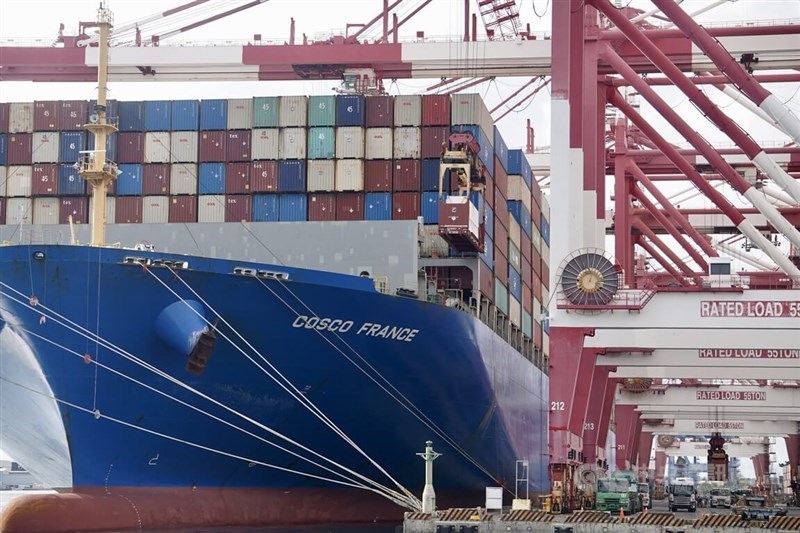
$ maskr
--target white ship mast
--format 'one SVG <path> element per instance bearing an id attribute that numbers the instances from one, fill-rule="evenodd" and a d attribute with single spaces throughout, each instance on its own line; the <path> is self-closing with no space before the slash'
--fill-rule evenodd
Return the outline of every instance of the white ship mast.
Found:
<path id="1" fill-rule="evenodd" d="M 106 200 L 108 184 L 118 177 L 119 172 L 116 163 L 107 159 L 106 148 L 107 137 L 117 131 L 117 127 L 108 122 L 106 106 L 108 69 L 108 46 L 110 31 L 113 25 L 113 14 L 102 2 L 98 10 L 99 46 L 98 75 L 98 94 L 95 108 L 89 119 L 89 123 L 84 126 L 94 137 L 94 148 L 76 164 L 80 176 L 92 185 L 93 208 L 91 214 L 91 246 L 105 246 L 106 220 Z"/>

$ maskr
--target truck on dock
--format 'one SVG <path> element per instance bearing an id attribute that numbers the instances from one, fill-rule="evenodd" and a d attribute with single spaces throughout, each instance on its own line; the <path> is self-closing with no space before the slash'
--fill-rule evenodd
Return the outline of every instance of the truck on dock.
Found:
<path id="1" fill-rule="evenodd" d="M 639 496 L 638 487 L 638 476 L 635 472 L 629 471 L 616 471 L 608 478 L 598 480 L 597 487 L 595 509 L 599 511 L 607 511 L 616 513 L 621 509 L 626 514 L 632 514 L 642 511 L 642 502 Z"/>
<path id="2" fill-rule="evenodd" d="M 697 499 L 694 479 L 687 477 L 676 477 L 668 487 L 669 499 L 669 509 L 673 512 L 679 509 L 684 509 L 693 512 L 697 510 Z"/>

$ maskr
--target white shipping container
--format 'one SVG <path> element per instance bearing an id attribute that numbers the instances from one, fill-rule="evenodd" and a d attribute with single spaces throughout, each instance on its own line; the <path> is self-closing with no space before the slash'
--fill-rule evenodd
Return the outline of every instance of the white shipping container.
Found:
<path id="1" fill-rule="evenodd" d="M 542 214 L 547 221 L 550 222 L 550 216 L 551 212 L 549 203 L 548 196 L 542 193 L 542 203 L 541 208 Z"/>
<path id="2" fill-rule="evenodd" d="M 34 132 L 32 135 L 32 161 L 34 164 L 39 163 L 59 163 L 59 153 L 60 137 L 59 132 Z"/>
<path id="3" fill-rule="evenodd" d="M 449 257 L 449 243 L 439 235 L 439 225 L 424 225 L 422 231 L 423 231 L 421 249 L 421 257 L 444 258 Z"/>
<path id="4" fill-rule="evenodd" d="M 307 192 L 327 192 L 335 190 L 335 162 L 332 160 L 308 160 L 307 165 Z"/>
<path id="5" fill-rule="evenodd" d="M 522 323 L 521 321 L 522 315 L 521 317 L 522 309 L 521 304 L 513 295 L 509 294 L 509 316 L 511 323 L 520 328 Z"/>
<path id="6" fill-rule="evenodd" d="M 252 129 L 252 120 L 253 102 L 252 98 L 245 98 L 243 99 L 228 99 L 227 108 L 227 130 Z"/>
<path id="7" fill-rule="evenodd" d="M 346 160 L 340 160 L 336 161 L 335 190 L 340 192 L 347 191 L 364 191 L 364 164 L 363 160 L 353 159 Z"/>
<path id="8" fill-rule="evenodd" d="M 33 132 L 33 116 L 34 104 L 31 102 L 18 103 L 20 102 L 12 102 L 9 106 L 9 133 L 28 133 Z"/>
<path id="9" fill-rule="evenodd" d="M 421 129 L 417 127 L 402 127 L 400 128 L 395 128 L 394 135 L 394 159 L 420 159 L 421 147 Z"/>
<path id="10" fill-rule="evenodd" d="M 166 163 L 170 162 L 170 132 L 145 132 L 145 163 Z"/>
<path id="11" fill-rule="evenodd" d="M 60 200 L 55 197 L 41 197 L 33 199 L 33 224 L 59 224 L 60 204 Z"/>
<path id="12" fill-rule="evenodd" d="M 399 95 L 394 97 L 394 126 L 421 126 L 422 104 L 422 99 L 421 95 Z"/>
<path id="13" fill-rule="evenodd" d="M 6 197 L 7 181 L 6 177 L 7 175 L 7 167 L 0 165 L 0 197 Z"/>
<path id="14" fill-rule="evenodd" d="M 179 131 L 177 132 L 172 132 L 170 136 L 170 145 L 171 156 L 170 161 L 174 163 L 179 162 L 184 162 L 193 163 L 198 161 L 198 132 L 194 131 Z"/>
<path id="15" fill-rule="evenodd" d="M 508 229 L 509 241 L 514 244 L 519 248 L 521 244 L 521 228 L 519 224 L 513 216 L 509 215 L 509 222 Z"/>
<path id="16" fill-rule="evenodd" d="M 306 96 L 280 96 L 279 127 L 305 127 L 307 124 L 307 110 L 308 100 Z"/>
<path id="17" fill-rule="evenodd" d="M 457 125 L 461 124 L 466 125 L 479 125 L 487 136 L 492 140 L 494 123 L 487 107 L 480 94 L 453 94 L 451 100 L 451 124 Z"/>
<path id="18" fill-rule="evenodd" d="M 192 163 L 175 163 L 171 165 L 170 174 L 170 193 L 173 195 L 192 195 L 197 194 L 198 187 L 197 170 L 197 165 Z"/>
<path id="19" fill-rule="evenodd" d="M 6 218 L 5 223 L 9 225 L 28 224 L 32 223 L 32 198 L 8 198 L 6 201 Z"/>
<path id="20" fill-rule="evenodd" d="M 550 352 L 549 339 L 549 334 L 543 330 L 543 335 L 542 333 L 543 341 L 543 347 L 542 345 L 544 355 L 548 357 Z"/>
<path id="21" fill-rule="evenodd" d="M 370 160 L 374 159 L 389 160 L 393 159 L 393 133 L 392 128 L 366 128 L 365 133 L 366 138 L 365 145 L 365 159 Z"/>
<path id="22" fill-rule="evenodd" d="M 305 128 L 285 128 L 280 130 L 280 159 L 286 159 L 297 160 L 306 158 L 306 144 L 307 136 Z"/>
<path id="23" fill-rule="evenodd" d="M 547 264 L 548 266 L 550 263 L 550 253 L 549 246 L 542 239 L 541 246 L 541 254 L 543 262 Z"/>
<path id="24" fill-rule="evenodd" d="M 144 196 L 142 200 L 142 223 L 167 223 L 169 220 L 169 196 Z"/>
<path id="25" fill-rule="evenodd" d="M 532 301 L 533 311 L 533 318 L 537 323 L 541 323 L 542 309 L 542 303 L 534 296 Z"/>
<path id="26" fill-rule="evenodd" d="M 264 129 L 256 129 L 252 130 L 251 143 L 251 160 L 275 160 L 279 159 L 280 151 L 280 137 L 278 128 L 266 128 Z"/>
<path id="27" fill-rule="evenodd" d="M 521 273 L 521 259 L 522 261 L 521 253 L 518 246 L 513 243 L 509 241 L 508 256 L 508 262 L 517 272 Z"/>
<path id="28" fill-rule="evenodd" d="M 533 246 L 537 253 L 541 255 L 542 249 L 542 242 L 541 235 L 538 229 L 533 225 L 531 233 L 531 238 Z"/>
<path id="29" fill-rule="evenodd" d="M 32 166 L 9 166 L 7 170 L 6 182 L 7 184 L 7 197 L 30 197 L 32 193 Z"/>
<path id="30" fill-rule="evenodd" d="M 116 202 L 116 197 L 106 197 L 106 224 L 115 224 Z M 91 222 L 93 218 L 93 197 L 89 196 L 89 221 Z"/>
<path id="31" fill-rule="evenodd" d="M 205 223 L 220 223 L 225 221 L 225 199 L 224 195 L 200 195 L 198 198 L 198 222 Z"/>
<path id="32" fill-rule="evenodd" d="M 516 200 L 521 201 L 524 206 L 531 212 L 531 192 L 522 176 L 518 175 L 508 175 L 508 200 Z"/>
<path id="33" fill-rule="evenodd" d="M 336 133 L 336 159 L 364 159 L 365 151 L 365 129 L 357 126 L 351 127 L 338 127 Z"/>

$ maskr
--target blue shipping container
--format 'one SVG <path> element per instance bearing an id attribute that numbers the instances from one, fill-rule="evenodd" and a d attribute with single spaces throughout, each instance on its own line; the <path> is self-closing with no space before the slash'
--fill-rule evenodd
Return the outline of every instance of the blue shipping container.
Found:
<path id="1" fill-rule="evenodd" d="M 530 189 L 532 189 L 532 170 L 528 161 L 523 151 L 518 149 L 508 150 L 508 165 L 506 168 L 508 174 L 521 175 Z"/>
<path id="2" fill-rule="evenodd" d="M 7 134 L 0 134 L 0 165 L 6 165 L 7 159 Z"/>
<path id="3" fill-rule="evenodd" d="M 171 117 L 171 131 L 191 131 L 198 130 L 199 122 L 199 101 L 195 100 L 178 100 L 172 102 Z"/>
<path id="4" fill-rule="evenodd" d="M 310 96 L 308 103 L 308 126 L 334 126 L 336 123 L 336 96 L 332 95 L 324 96 Z"/>
<path id="5" fill-rule="evenodd" d="M 508 172 L 508 168 L 509 162 L 508 163 L 509 150 L 506 143 L 502 137 L 496 125 L 493 134 L 493 141 L 494 153 L 501 163 L 504 169 Z"/>
<path id="6" fill-rule="evenodd" d="M 255 194 L 252 199 L 252 218 L 254 222 L 276 222 L 280 220 L 279 213 L 279 196 L 275 194 Z"/>
<path id="7" fill-rule="evenodd" d="M 364 220 L 392 220 L 392 197 L 391 193 L 374 193 L 366 193 L 364 207 Z"/>
<path id="8" fill-rule="evenodd" d="M 473 137 L 479 145 L 479 158 L 488 170 L 490 176 L 494 178 L 494 150 L 491 141 L 484 131 L 478 125 L 453 125 L 450 132 L 459 133 L 471 133 Z"/>
<path id="9" fill-rule="evenodd" d="M 116 100 L 106 100 L 106 112 L 107 122 L 116 125 L 119 129 L 119 102 Z M 95 114 L 97 102 L 96 100 L 90 100 L 88 110 L 89 115 Z"/>
<path id="10" fill-rule="evenodd" d="M 118 129 L 121 131 L 134 131 L 139 132 L 144 131 L 145 119 L 144 102 L 119 102 L 118 107 Z"/>
<path id="11" fill-rule="evenodd" d="M 480 253 L 480 258 L 490 269 L 494 270 L 494 244 L 492 240 L 487 234 L 484 239 L 485 248 L 485 252 Z"/>
<path id="12" fill-rule="evenodd" d="M 200 105 L 200 130 L 225 130 L 227 126 L 227 100 L 221 99 L 216 99 L 212 100 L 203 100 Z"/>
<path id="13" fill-rule="evenodd" d="M 532 226 L 531 215 L 527 208 L 523 205 L 521 201 L 513 200 L 508 201 L 508 210 L 530 240 L 532 234 Z"/>
<path id="14" fill-rule="evenodd" d="M 550 243 L 550 230 L 549 221 L 545 219 L 544 214 L 541 217 L 541 231 L 542 239 L 549 247 Z"/>
<path id="15" fill-rule="evenodd" d="M 494 220 L 495 220 L 493 208 L 485 204 L 484 211 L 485 235 L 493 239 L 494 237 Z"/>
<path id="16" fill-rule="evenodd" d="M 198 194 L 202 195 L 215 194 L 225 194 L 225 163 L 201 163 L 199 169 Z"/>
<path id="17" fill-rule="evenodd" d="M 306 160 L 284 160 L 280 161 L 278 177 L 278 191 L 283 192 L 305 192 L 306 188 Z"/>
<path id="18" fill-rule="evenodd" d="M 438 211 L 440 200 L 438 192 L 423 192 L 421 196 L 421 207 L 420 212 L 424 220 L 424 224 L 438 224 Z"/>
<path id="19" fill-rule="evenodd" d="M 59 161 L 63 163 L 73 163 L 77 161 L 81 158 L 81 152 L 86 150 L 87 138 L 87 131 L 64 131 L 60 133 L 59 156 Z"/>
<path id="20" fill-rule="evenodd" d="M 333 127 L 313 127 L 308 129 L 307 143 L 308 159 L 333 159 L 335 156 L 335 131 Z"/>
<path id="21" fill-rule="evenodd" d="M 439 191 L 439 181 L 440 159 L 424 159 L 422 162 L 422 191 Z M 445 180 L 442 185 L 445 192 L 449 192 L 450 179 L 448 174 L 448 179 Z"/>
<path id="22" fill-rule="evenodd" d="M 171 120 L 171 102 L 158 100 L 156 101 L 149 101 L 145 102 L 145 131 L 169 131 Z"/>
<path id="23" fill-rule="evenodd" d="M 522 286 L 521 277 L 520 273 L 515 270 L 513 266 L 509 262 L 508 267 L 508 285 L 509 293 L 520 302 L 522 301 Z"/>
<path id="24" fill-rule="evenodd" d="M 116 196 L 141 196 L 143 183 L 142 176 L 142 164 L 120 164 L 119 169 L 121 172 L 117 178 L 116 191 Z"/>
<path id="25" fill-rule="evenodd" d="M 79 175 L 77 171 L 72 164 L 61 164 L 59 168 L 59 179 L 58 190 L 60 196 L 78 196 L 86 194 L 86 183 Z"/>
<path id="26" fill-rule="evenodd" d="M 106 137 L 106 159 L 112 161 L 116 161 L 117 135 L 118 134 L 114 133 Z M 95 146 L 95 135 L 87 135 L 87 150 L 94 150 Z"/>
<path id="27" fill-rule="evenodd" d="M 365 97 L 361 95 L 338 95 L 336 101 L 336 126 L 364 126 L 365 120 Z"/>
<path id="28" fill-rule="evenodd" d="M 307 200 L 305 194 L 281 194 L 279 202 L 279 213 L 280 221 L 284 222 L 303 221 L 307 221 Z"/>
<path id="29" fill-rule="evenodd" d="M 541 320 L 542 330 L 549 335 L 550 331 L 549 326 L 549 315 L 546 309 L 542 307 L 542 313 Z"/>

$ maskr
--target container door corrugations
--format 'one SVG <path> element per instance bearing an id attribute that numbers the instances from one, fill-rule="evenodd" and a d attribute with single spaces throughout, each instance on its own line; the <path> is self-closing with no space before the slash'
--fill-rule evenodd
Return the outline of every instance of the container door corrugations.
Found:
<path id="1" fill-rule="evenodd" d="M 229 99 L 227 105 L 227 130 L 247 130 L 253 128 L 253 102 L 252 98 L 243 98 L 241 99 Z"/>
<path id="2" fill-rule="evenodd" d="M 513 243 L 509 241 L 508 248 L 508 258 L 510 267 L 517 271 L 518 274 L 521 274 L 522 264 L 521 266 L 522 257 L 518 247 Z"/>
<path id="3" fill-rule="evenodd" d="M 421 163 L 421 190 L 427 192 L 439 191 L 440 159 L 424 159 Z M 447 179 L 443 179 L 442 188 L 447 189 L 449 185 Z"/>
<path id="4" fill-rule="evenodd" d="M 397 192 L 393 194 L 392 215 L 392 220 L 414 220 L 419 216 L 420 204 L 420 193 L 416 192 Z"/>
<path id="5" fill-rule="evenodd" d="M 394 162 L 393 191 L 420 191 L 421 185 L 421 167 L 420 160 L 410 159 L 398 160 Z"/>
<path id="6" fill-rule="evenodd" d="M 255 194 L 252 199 L 252 217 L 254 222 L 276 222 L 280 220 L 279 213 L 279 195 L 273 194 Z"/>
<path id="7" fill-rule="evenodd" d="M 449 243 L 442 238 L 439 233 L 439 225 L 426 225 L 423 229 L 422 244 L 421 242 L 420 252 L 422 257 L 428 257 L 439 258 L 448 257 L 450 248 Z"/>
<path id="8" fill-rule="evenodd" d="M 169 206 L 169 223 L 192 223 L 197 222 L 197 196 L 193 195 L 186 195 L 182 196 L 174 196 L 170 197 Z"/>
<path id="9" fill-rule="evenodd" d="M 280 137 L 278 128 L 272 128 L 268 129 L 256 129 L 252 131 L 251 142 L 251 157 L 253 161 L 262 160 L 275 160 L 279 159 L 280 149 Z"/>
<path id="10" fill-rule="evenodd" d="M 520 238 L 522 231 L 520 225 L 514 217 L 509 218 L 509 226 L 508 226 L 510 242 L 514 244 L 519 248 L 520 242 Z"/>
<path id="11" fill-rule="evenodd" d="M 278 119 L 280 104 L 279 97 L 253 97 L 253 128 L 276 128 L 280 125 Z"/>
<path id="12" fill-rule="evenodd" d="M 380 128 L 366 128 L 365 155 L 366 160 L 378 159 L 389 160 L 393 158 L 393 135 L 392 128 L 386 127 Z"/>
<path id="13" fill-rule="evenodd" d="M 169 196 L 144 196 L 142 200 L 142 223 L 167 223 L 169 220 Z"/>
<path id="14" fill-rule="evenodd" d="M 494 239 L 496 252 L 506 258 L 508 257 L 508 231 L 503 225 L 499 224 L 495 224 L 494 229 Z"/>
<path id="15" fill-rule="evenodd" d="M 365 120 L 365 97 L 361 95 L 338 95 L 336 103 L 336 126 L 364 126 Z"/>
<path id="16" fill-rule="evenodd" d="M 239 162 L 250 161 L 251 155 L 251 134 L 250 130 L 226 131 L 227 136 L 226 141 L 226 157 L 228 162 Z"/>
<path id="17" fill-rule="evenodd" d="M 507 171 L 509 164 L 509 150 L 506 143 L 496 125 L 494 126 L 493 137 L 493 144 L 495 155 L 505 171 Z"/>
<path id="18" fill-rule="evenodd" d="M 224 162 L 226 158 L 227 135 L 225 131 L 203 131 L 200 133 L 199 152 L 199 162 Z"/>
<path id="19" fill-rule="evenodd" d="M 119 131 L 126 131 L 143 132 L 145 124 L 145 109 L 144 102 L 118 102 L 118 127 Z"/>
<path id="20" fill-rule="evenodd" d="M 523 256 L 521 260 L 521 277 L 523 285 L 523 304 L 525 299 L 525 293 L 526 287 L 529 291 L 532 283 L 533 277 L 533 273 L 532 266 L 529 260 Z"/>
<path id="21" fill-rule="evenodd" d="M 36 132 L 32 134 L 32 152 L 31 157 L 32 163 L 55 163 L 59 162 L 59 152 L 60 136 L 58 132 Z"/>
<path id="22" fill-rule="evenodd" d="M 424 192 L 421 196 L 421 215 L 424 220 L 424 224 L 438 224 L 439 196 L 439 192 Z"/>
<path id="23" fill-rule="evenodd" d="M 421 148 L 421 130 L 417 127 L 401 127 L 394 130 L 394 159 L 419 159 Z"/>
<path id="24" fill-rule="evenodd" d="M 250 164 L 245 162 L 239 162 L 237 163 L 228 163 L 226 167 L 225 194 L 250 194 Z"/>
<path id="25" fill-rule="evenodd" d="M 31 192 L 32 196 L 54 196 L 58 194 L 58 175 L 59 169 L 57 164 L 43 164 L 32 166 L 32 188 Z"/>
<path id="26" fill-rule="evenodd" d="M 86 149 L 86 145 L 87 131 L 62 131 L 59 142 L 60 162 L 65 163 L 73 163 L 81 159 L 81 152 Z"/>
<path id="27" fill-rule="evenodd" d="M 508 291 L 506 287 L 500 277 L 496 276 L 495 283 L 495 306 L 500 310 L 506 314 L 508 314 Z"/>
<path id="28" fill-rule="evenodd" d="M 295 160 L 285 161 L 279 162 L 278 183 L 278 191 L 283 192 L 306 192 L 306 160 Z"/>
<path id="29" fill-rule="evenodd" d="M 225 190 L 225 167 L 224 163 L 201 163 L 199 168 L 198 191 L 199 195 L 215 195 L 224 194 Z"/>
<path id="30" fill-rule="evenodd" d="M 485 236 L 484 251 L 480 253 L 480 257 L 483 263 L 485 263 L 490 269 L 494 269 L 494 245 L 493 241 L 489 236 Z M 493 297 L 493 293 L 491 294 L 487 293 L 487 295 Z"/>
<path id="31" fill-rule="evenodd" d="M 0 225 L 5 225 L 6 221 L 6 200 L 8 200 L 4 197 L 0 197 Z"/>
<path id="32" fill-rule="evenodd" d="M 170 140 L 171 162 L 182 162 L 193 163 L 198 161 L 198 131 L 177 131 L 171 133 Z"/>
<path id="33" fill-rule="evenodd" d="M 308 104 L 308 125 L 312 127 L 317 126 L 334 126 L 336 123 L 336 96 L 327 95 L 325 96 L 310 96 Z"/>
<path id="34" fill-rule="evenodd" d="M 192 163 L 176 163 L 171 165 L 170 174 L 170 192 L 174 195 L 196 195 L 198 190 L 197 165 Z"/>
<path id="35" fill-rule="evenodd" d="M 280 96 L 279 127 L 305 127 L 307 124 L 307 110 L 308 100 L 306 96 Z"/>
<path id="36" fill-rule="evenodd" d="M 8 133 L 29 133 L 33 132 L 33 103 L 29 102 L 14 102 L 9 105 Z"/>
<path id="37" fill-rule="evenodd" d="M 494 301 L 494 277 L 488 265 L 480 261 L 479 266 L 479 274 L 480 278 L 479 282 L 481 294 L 491 301 Z"/>
<path id="38" fill-rule="evenodd" d="M 32 168 L 29 164 L 22 166 L 8 166 L 6 176 L 6 195 L 9 197 L 30 197 L 32 193 Z"/>
<path id="39" fill-rule="evenodd" d="M 162 132 L 166 132 L 170 130 L 171 116 L 171 109 L 172 101 L 153 100 L 155 101 L 145 101 L 145 131 L 152 132 L 157 131 Z"/>
<path id="40" fill-rule="evenodd" d="M 141 196 L 142 192 L 142 164 L 121 164 L 119 167 L 120 173 L 117 179 L 116 188 L 116 194 L 119 196 Z"/>
<path id="41" fill-rule="evenodd" d="M 17 133 L 8 135 L 8 143 L 7 164 L 12 165 L 30 165 L 32 162 L 32 134 L 28 133 Z"/>
<path id="42" fill-rule="evenodd" d="M 84 224 L 88 223 L 88 198 L 84 197 L 69 197 L 65 198 L 60 198 L 59 219 L 59 224 L 66 224 L 70 223 L 70 217 L 73 224 Z"/>
<path id="43" fill-rule="evenodd" d="M 250 180 L 251 192 L 255 193 L 268 192 L 277 192 L 278 184 L 278 161 L 256 161 L 251 163 L 250 174 Z"/>
<path id="44" fill-rule="evenodd" d="M 355 221 L 364 219 L 364 194 L 359 192 L 357 193 L 342 193 L 337 195 L 336 206 L 336 220 L 341 221 Z"/>
<path id="45" fill-rule="evenodd" d="M 522 234 L 520 238 L 521 241 L 520 246 L 520 251 L 523 257 L 529 261 L 531 260 L 532 242 L 530 238 L 526 235 Z"/>
<path id="46" fill-rule="evenodd" d="M 142 192 L 143 195 L 166 195 L 170 193 L 170 165 L 165 163 L 157 164 L 145 164 L 142 171 L 143 175 Z"/>
<path id="47" fill-rule="evenodd" d="M 145 135 L 145 154 L 144 163 L 168 163 L 170 160 L 170 133 L 165 131 L 160 131 L 156 132 L 147 132 Z"/>
<path id="48" fill-rule="evenodd" d="M 300 160 L 306 158 L 306 130 L 303 128 L 285 128 L 280 130 L 280 159 L 285 159 Z"/>
<path id="49" fill-rule="evenodd" d="M 279 217 L 280 221 L 290 222 L 295 221 L 303 221 L 307 220 L 307 196 L 304 194 L 281 194 L 279 201 Z"/>
<path id="50" fill-rule="evenodd" d="M 227 125 L 227 100 L 219 99 L 214 99 L 210 100 L 202 100 L 200 106 L 200 130 L 204 131 L 213 130 L 225 130 Z"/>
<path id="51" fill-rule="evenodd" d="M 394 97 L 394 124 L 396 127 L 405 126 L 410 126 L 419 127 L 422 122 L 422 99 L 420 95 L 399 95 Z"/>
<path id="52" fill-rule="evenodd" d="M 331 127 L 313 127 L 308 129 L 307 141 L 308 147 L 308 159 L 333 159 L 335 156 L 335 130 Z"/>
<path id="53" fill-rule="evenodd" d="M 7 133 L 9 130 L 9 102 L 0 102 L 0 133 Z M 4 216 L 0 216 L 0 223 L 3 223 L 5 219 Z"/>
<path id="54" fill-rule="evenodd" d="M 3 165 L 0 165 L 0 199 L 7 196 L 6 189 L 7 191 L 7 167 Z M 4 219 L 0 216 L 0 221 L 1 223 Z"/>
<path id="55" fill-rule="evenodd" d="M 250 222 L 252 219 L 251 204 L 251 195 L 225 195 L 225 222 Z"/>
<path id="56" fill-rule="evenodd" d="M 372 192 L 365 195 L 364 220 L 392 220 L 392 193 L 388 192 Z"/>
<path id="57" fill-rule="evenodd" d="M 512 324 L 518 327 L 521 327 L 521 303 L 516 297 L 509 295 L 509 318 Z"/>
<path id="58" fill-rule="evenodd" d="M 31 198 L 6 198 L 6 224 L 8 225 L 31 224 L 33 216 L 33 207 Z"/>
<path id="59" fill-rule="evenodd" d="M 59 101 L 36 101 L 34 104 L 34 131 L 55 131 L 61 129 L 58 120 L 58 113 Z"/>
<path id="60" fill-rule="evenodd" d="M 393 162 L 390 160 L 369 160 L 365 162 L 365 192 L 389 192 L 392 190 Z"/>
<path id="61" fill-rule="evenodd" d="M 523 334 L 531 338 L 533 337 L 533 320 L 530 312 L 523 310 L 522 313 L 522 328 Z"/>
<path id="62" fill-rule="evenodd" d="M 364 135 L 364 128 L 360 127 L 338 127 L 336 133 L 336 159 L 364 159 L 364 146 L 365 142 Z"/>
<path id="63" fill-rule="evenodd" d="M 365 106 L 366 112 L 365 123 L 366 127 L 393 127 L 394 123 L 394 105 L 392 96 L 387 96 L 367 96 L 365 99 Z"/>
<path id="64" fill-rule="evenodd" d="M 450 127 L 434 126 L 423 127 L 421 133 L 421 149 L 420 154 L 423 159 L 433 158 L 440 158 L 443 151 L 443 146 L 447 145 L 449 139 L 450 131 Z"/>
<path id="65" fill-rule="evenodd" d="M 61 164 L 59 167 L 59 179 L 58 190 L 60 196 L 78 196 L 86 194 L 86 182 L 78 174 L 77 170 L 70 164 Z M 113 182 L 116 187 L 116 180 Z"/>
<path id="66" fill-rule="evenodd" d="M 331 221 L 336 220 L 336 195 L 331 193 L 317 193 L 313 194 L 309 194 L 307 202 L 308 208 L 308 221 Z"/>
<path id="67" fill-rule="evenodd" d="M 139 132 L 122 132 L 117 135 L 117 163 L 141 163 L 144 159 L 144 134 Z"/>
<path id="68" fill-rule="evenodd" d="M 449 95 L 422 95 L 422 126 L 447 126 L 450 124 L 451 104 Z"/>
<path id="69" fill-rule="evenodd" d="M 307 192 L 327 192 L 335 190 L 335 169 L 336 163 L 332 160 L 309 160 L 307 164 Z"/>
<path id="70" fill-rule="evenodd" d="M 203 223 L 220 223 L 225 222 L 225 197 L 222 195 L 202 195 L 198 197 L 198 222 Z"/>
<path id="71" fill-rule="evenodd" d="M 172 102 L 171 119 L 171 130 L 176 131 L 191 131 L 199 129 L 199 101 L 195 100 L 178 100 Z"/>
<path id="72" fill-rule="evenodd" d="M 59 115 L 58 120 L 59 127 L 63 130 L 78 130 L 83 128 L 88 121 L 88 102 L 81 100 L 69 100 L 60 102 L 58 111 Z"/>
<path id="73" fill-rule="evenodd" d="M 0 134 L 0 167 L 7 165 L 8 145 L 8 135 L 3 133 L 4 134 Z"/>
<path id="74" fill-rule="evenodd" d="M 360 160 L 338 160 L 336 164 L 335 189 L 340 192 L 351 191 L 364 191 L 364 161 Z"/>
<path id="75" fill-rule="evenodd" d="M 138 196 L 135 197 L 131 196 L 129 197 L 117 197 L 116 200 L 114 219 L 117 224 L 142 223 L 142 197 Z"/>

